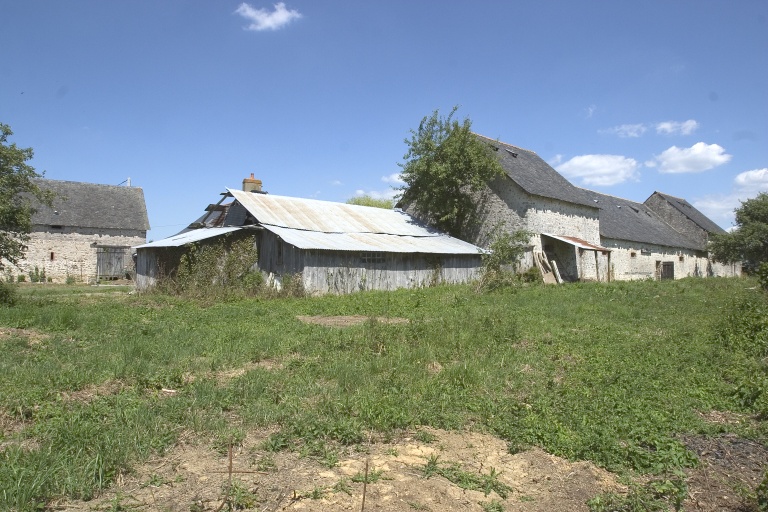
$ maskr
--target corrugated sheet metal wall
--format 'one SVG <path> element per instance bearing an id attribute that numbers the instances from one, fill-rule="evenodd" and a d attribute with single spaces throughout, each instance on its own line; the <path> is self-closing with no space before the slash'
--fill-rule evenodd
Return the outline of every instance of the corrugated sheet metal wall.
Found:
<path id="1" fill-rule="evenodd" d="M 390 290 L 426 286 L 437 283 L 464 283 L 477 278 L 480 264 L 480 255 L 435 255 L 388 253 L 364 253 L 348 251 L 304 251 L 287 244 L 270 232 L 262 232 L 259 251 L 259 266 L 263 271 L 279 275 L 301 273 L 305 289 L 310 293 L 348 293 L 363 290 Z"/>

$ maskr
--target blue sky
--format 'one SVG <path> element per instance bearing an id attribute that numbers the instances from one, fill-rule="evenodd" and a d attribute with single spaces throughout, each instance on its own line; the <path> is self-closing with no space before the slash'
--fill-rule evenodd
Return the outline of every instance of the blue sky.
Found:
<path id="1" fill-rule="evenodd" d="M 152 229 L 147 237 L 156 240 L 177 232 L 200 215 L 225 187 L 237 187 L 252 172 L 272 194 L 342 201 L 363 193 L 378 196 L 391 194 L 411 129 L 436 109 L 447 115 L 455 104 L 477 133 L 536 152 L 577 185 L 641 202 L 656 190 L 687 199 L 726 229 L 733 223 L 732 211 L 740 202 L 768 189 L 768 4 L 765 0 L 525 1 L 324 1 L 134 0 L 123 2 L 96 0 L 0 0 L 0 70 L 0 120 L 15 131 L 11 141 L 36 151 L 31 164 L 49 178 L 117 185 L 127 179 L 144 190 Z"/>

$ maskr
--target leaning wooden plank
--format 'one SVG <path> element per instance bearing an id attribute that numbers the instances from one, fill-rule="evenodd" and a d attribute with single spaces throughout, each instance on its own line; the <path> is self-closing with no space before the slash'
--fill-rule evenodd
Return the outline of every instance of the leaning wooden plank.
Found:
<path id="1" fill-rule="evenodd" d="M 556 279 L 558 284 L 562 284 L 562 280 L 557 264 L 555 260 L 551 260 L 551 266 Z"/>

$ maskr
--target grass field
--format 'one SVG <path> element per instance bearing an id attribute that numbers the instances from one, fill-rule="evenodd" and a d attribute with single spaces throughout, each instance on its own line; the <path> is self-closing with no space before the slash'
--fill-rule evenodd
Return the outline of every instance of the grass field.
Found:
<path id="1" fill-rule="evenodd" d="M 467 427 L 503 438 L 513 453 L 534 445 L 571 460 L 587 460 L 616 473 L 664 475 L 698 462 L 679 440 L 682 433 L 713 435 L 727 431 L 765 443 L 768 438 L 768 396 L 766 300 L 753 281 L 745 279 L 686 279 L 672 282 L 628 282 L 518 287 L 480 295 L 467 286 L 362 293 L 339 297 L 254 299 L 204 303 L 161 295 L 134 295 L 119 287 L 23 286 L 17 304 L 0 310 L 0 509 L 35 510 L 59 496 L 87 499 L 110 485 L 118 474 L 172 446 L 181 434 L 191 434 L 224 452 L 254 428 L 277 427 L 267 444 L 271 450 L 301 450 L 319 457 L 333 457 L 333 446 L 360 443 L 370 431 L 385 435 L 420 425 L 450 430 Z M 363 324 L 340 327 L 302 322 L 298 316 L 352 316 L 368 318 Z M 712 411 L 735 413 L 750 420 L 736 423 L 711 423 L 703 418 Z"/>

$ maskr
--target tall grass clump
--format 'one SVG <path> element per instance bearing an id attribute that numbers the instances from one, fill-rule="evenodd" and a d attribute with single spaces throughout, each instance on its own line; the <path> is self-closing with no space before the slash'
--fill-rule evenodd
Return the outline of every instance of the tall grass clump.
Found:
<path id="1" fill-rule="evenodd" d="M 724 309 L 724 313 L 715 333 L 717 340 L 725 350 L 732 351 L 741 356 L 742 364 L 732 370 L 732 378 L 735 383 L 734 395 L 742 406 L 762 419 L 768 419 L 768 293 L 764 292 L 730 302 Z"/>
<path id="2" fill-rule="evenodd" d="M 15 285 L 11 283 L 0 280 L 0 307 L 7 307 L 12 306 L 15 304 L 17 297 L 17 290 Z"/>

